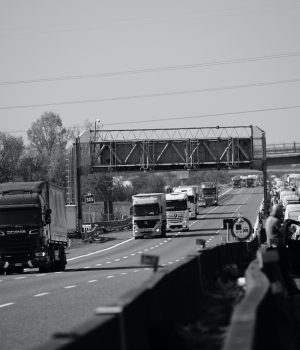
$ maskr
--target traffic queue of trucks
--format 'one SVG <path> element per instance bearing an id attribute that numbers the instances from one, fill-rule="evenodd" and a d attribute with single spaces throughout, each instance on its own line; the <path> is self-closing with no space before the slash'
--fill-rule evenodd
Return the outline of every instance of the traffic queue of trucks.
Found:
<path id="1" fill-rule="evenodd" d="M 0 273 L 22 272 L 24 268 L 39 268 L 40 271 L 54 271 L 64 270 L 66 265 L 66 258 L 65 249 L 68 244 L 65 204 L 65 193 L 63 188 L 57 186 L 44 181 L 38 182 L 10 182 L 0 184 Z"/>
<path id="2" fill-rule="evenodd" d="M 167 231 L 178 230 L 189 231 L 189 219 L 197 219 L 198 210 L 199 206 L 218 205 L 218 185 L 214 182 L 204 182 L 200 186 L 196 185 L 180 186 L 172 188 L 168 186 L 165 193 L 143 193 L 132 196 L 132 205 L 131 209 L 133 233 L 134 239 L 159 236 L 165 237 Z"/>

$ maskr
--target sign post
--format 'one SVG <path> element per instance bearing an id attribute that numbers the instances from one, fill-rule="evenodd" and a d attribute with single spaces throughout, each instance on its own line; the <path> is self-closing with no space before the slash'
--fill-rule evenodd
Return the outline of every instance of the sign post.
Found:
<path id="1" fill-rule="evenodd" d="M 89 205 L 94 204 L 94 197 L 92 193 L 87 193 L 87 195 L 85 197 L 85 202 L 88 206 L 89 210 L 89 218 L 90 222 L 92 221 L 91 218 L 91 206 Z"/>

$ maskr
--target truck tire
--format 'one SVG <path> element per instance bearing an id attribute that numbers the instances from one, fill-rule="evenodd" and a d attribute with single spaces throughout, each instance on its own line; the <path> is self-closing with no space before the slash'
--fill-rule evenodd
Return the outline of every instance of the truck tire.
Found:
<path id="1" fill-rule="evenodd" d="M 54 262 L 54 270 L 57 271 L 61 271 L 65 270 L 66 262 L 66 257 L 65 253 L 64 246 L 60 245 L 62 246 L 59 246 L 59 260 Z"/>
<path id="2" fill-rule="evenodd" d="M 166 233 L 167 229 L 166 231 L 166 226 L 162 226 L 161 232 L 161 236 L 164 237 L 166 237 Z"/>

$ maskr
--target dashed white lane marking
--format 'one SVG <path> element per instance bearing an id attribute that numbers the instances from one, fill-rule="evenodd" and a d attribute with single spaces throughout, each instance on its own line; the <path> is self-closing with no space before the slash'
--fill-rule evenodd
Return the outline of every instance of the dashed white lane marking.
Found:
<path id="1" fill-rule="evenodd" d="M 86 269 L 90 268 L 90 266 L 85 266 L 84 269 Z"/>
<path id="2" fill-rule="evenodd" d="M 69 289 L 74 288 L 77 286 L 75 285 L 72 285 L 64 287 L 64 289 Z"/>
<path id="3" fill-rule="evenodd" d="M 73 258 L 69 258 L 68 261 L 70 261 L 93 255 L 106 251 L 110 250 L 116 247 L 124 244 L 129 242 L 130 241 L 134 240 L 133 236 L 132 238 L 129 238 L 129 239 L 117 244 L 107 248 L 105 248 L 101 250 L 86 254 L 74 257 Z"/>
<path id="4" fill-rule="evenodd" d="M 47 292 L 43 292 L 45 293 L 41 293 L 34 295 L 32 296 L 34 297 L 39 297 L 44 296 L 50 294 Z"/>
<path id="5" fill-rule="evenodd" d="M 135 256 L 137 254 L 133 253 L 132 252 L 131 256 Z"/>
<path id="6" fill-rule="evenodd" d="M 106 264 L 111 264 L 111 261 L 107 261 Z"/>
<path id="7" fill-rule="evenodd" d="M 142 251 L 139 251 L 138 254 L 142 254 Z"/>
<path id="8" fill-rule="evenodd" d="M 41 277 L 47 275 L 45 274 L 39 274 L 34 276 L 38 277 Z"/>
<path id="9" fill-rule="evenodd" d="M 8 303 L 0 305 L 0 308 L 2 308 L 15 304 L 15 302 L 11 302 L 13 303 Z"/>
<path id="10" fill-rule="evenodd" d="M 0 282 L 3 282 L 3 280 L 0 280 Z"/>
<path id="11" fill-rule="evenodd" d="M 129 256 L 124 256 L 123 259 L 127 259 L 128 257 Z"/>
<path id="12" fill-rule="evenodd" d="M 126 272 L 122 272 L 121 275 L 127 275 L 127 273 Z"/>
<path id="13" fill-rule="evenodd" d="M 113 261 L 117 261 L 116 262 L 120 261 L 120 258 L 118 258 Z"/>
<path id="14" fill-rule="evenodd" d="M 23 276 L 21 277 L 16 277 L 13 279 L 17 280 L 24 279 L 28 278 Z"/>
<path id="15" fill-rule="evenodd" d="M 110 279 L 108 278 L 113 278 L 115 276 L 113 275 L 105 277 L 107 278 Z"/>
<path id="16" fill-rule="evenodd" d="M 94 283 L 98 281 L 96 280 L 92 280 L 88 281 L 88 283 Z"/>
<path id="17" fill-rule="evenodd" d="M 98 263 L 98 264 L 95 265 L 97 266 L 102 266 L 102 263 Z"/>
<path id="18" fill-rule="evenodd" d="M 64 272 L 62 271 L 59 271 L 55 272 L 55 274 L 62 274 Z"/>
<path id="19" fill-rule="evenodd" d="M 135 270 L 132 272 L 139 272 L 139 269 Z"/>

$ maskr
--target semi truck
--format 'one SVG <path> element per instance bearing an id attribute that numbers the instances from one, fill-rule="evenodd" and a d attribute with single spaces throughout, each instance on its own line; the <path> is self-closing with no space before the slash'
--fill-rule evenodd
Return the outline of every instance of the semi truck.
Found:
<path id="1" fill-rule="evenodd" d="M 255 179 L 252 177 L 247 177 L 246 180 L 246 187 L 249 188 L 255 187 Z"/>
<path id="2" fill-rule="evenodd" d="M 36 182 L 9 182 L 0 184 L 0 272 L 8 274 L 14 272 L 22 273 L 25 268 L 39 268 L 40 272 L 64 270 L 66 265 L 66 248 L 68 245 L 64 188 L 55 185 L 45 181 L 38 181 Z"/>
<path id="3" fill-rule="evenodd" d="M 188 197 L 189 215 L 189 216 L 191 219 L 195 219 L 197 218 L 198 208 L 198 186 L 196 185 L 192 185 L 188 186 L 183 186 L 175 187 L 173 191 L 173 192 L 178 193 L 186 193 Z"/>
<path id="4" fill-rule="evenodd" d="M 205 207 L 213 205 L 218 205 L 218 184 L 215 182 L 202 182 L 201 185 L 201 193 L 199 199 L 199 206 Z"/>
<path id="5" fill-rule="evenodd" d="M 232 180 L 232 187 L 235 188 L 241 188 L 242 186 L 242 179 L 239 177 L 233 177 Z"/>
<path id="6" fill-rule="evenodd" d="M 188 197 L 187 193 L 173 193 L 175 192 L 166 194 L 166 201 L 167 223 L 167 230 L 181 229 L 185 231 L 189 231 L 189 214 L 188 201 Z"/>
<path id="7" fill-rule="evenodd" d="M 132 213 L 132 219 L 133 235 L 135 239 L 142 238 L 150 238 L 155 236 L 159 236 L 164 237 L 166 234 L 166 226 L 167 222 L 166 215 L 166 193 L 143 193 L 132 196 L 132 202 L 133 202 L 131 211 Z"/>

